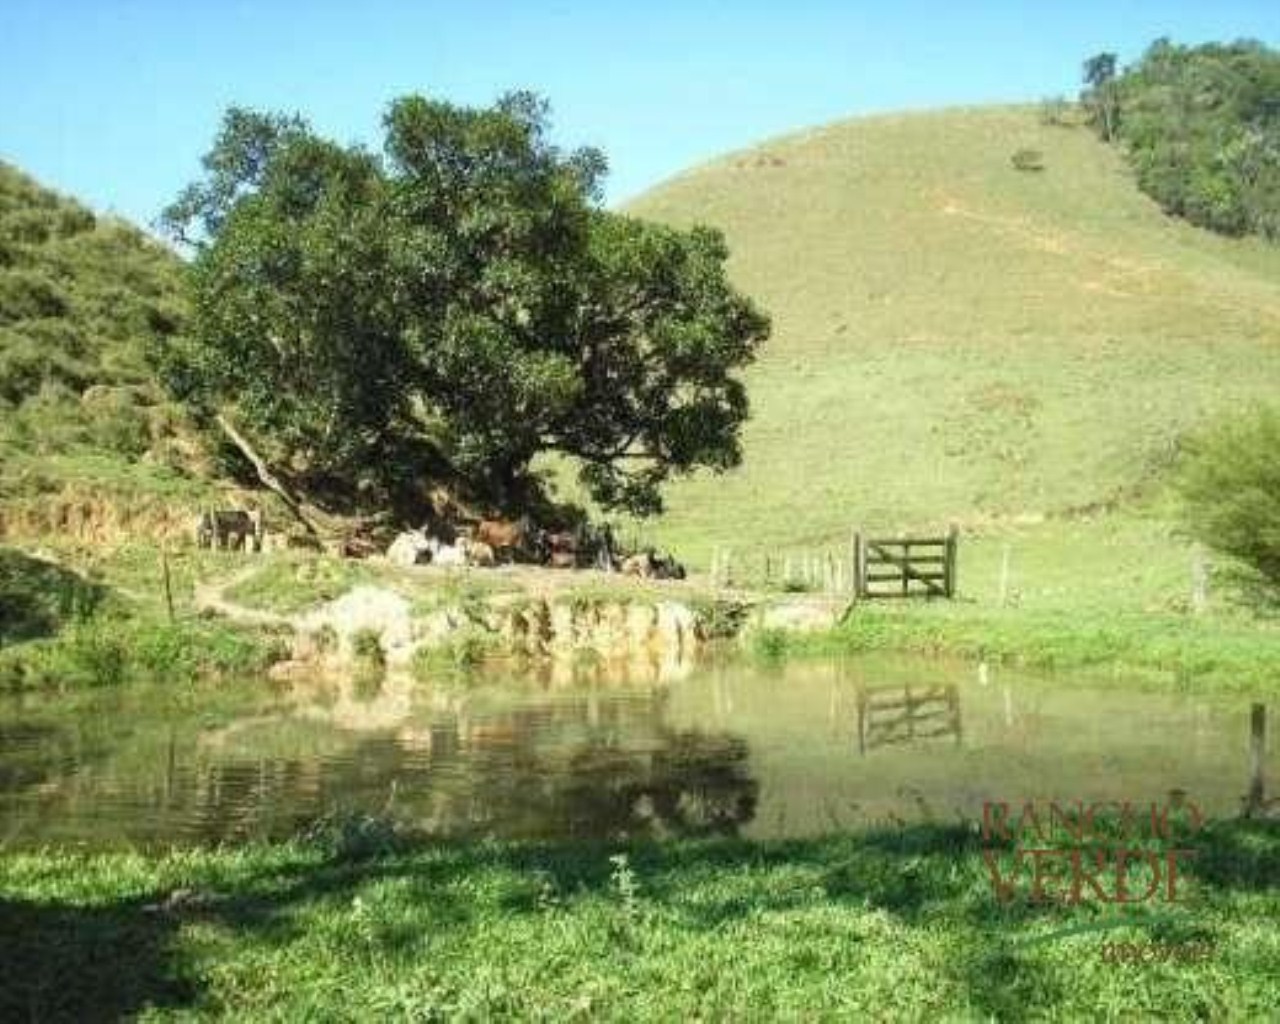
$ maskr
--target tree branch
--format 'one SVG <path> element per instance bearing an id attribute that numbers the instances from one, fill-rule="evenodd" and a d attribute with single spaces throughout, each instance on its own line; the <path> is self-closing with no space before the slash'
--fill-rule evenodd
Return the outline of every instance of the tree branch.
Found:
<path id="1" fill-rule="evenodd" d="M 279 496 L 291 513 L 306 529 L 313 536 L 319 536 L 319 532 L 313 522 L 303 511 L 302 502 L 294 496 L 278 477 L 271 472 L 265 461 L 222 413 L 218 413 L 215 418 L 222 431 L 233 444 L 253 466 L 260 481 L 269 489 Z"/>

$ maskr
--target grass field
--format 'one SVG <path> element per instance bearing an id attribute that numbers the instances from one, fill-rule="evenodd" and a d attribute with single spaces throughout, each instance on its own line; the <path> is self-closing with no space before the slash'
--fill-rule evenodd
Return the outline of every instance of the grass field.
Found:
<path id="1" fill-rule="evenodd" d="M 843 543 L 852 524 L 875 530 L 929 527 L 956 521 L 973 532 L 1010 519 L 1120 510 L 1159 490 L 1182 433 L 1206 417 L 1280 392 L 1280 247 L 1219 237 L 1165 217 L 1133 184 L 1118 155 L 1083 129 L 1040 125 L 1034 107 L 963 109 L 850 121 L 787 136 L 686 172 L 630 204 L 630 212 L 678 224 L 708 222 L 727 233 L 733 279 L 774 316 L 774 335 L 747 376 L 753 407 L 741 471 L 676 485 L 654 537 L 704 565 L 718 544 L 748 550 Z M 1017 172 L 1009 156 L 1023 146 L 1044 152 L 1044 172 Z"/>
<path id="2" fill-rule="evenodd" d="M 600 1019 L 614 1020 L 847 1018 L 889 1020 L 1270 1019 L 1280 1008 L 1274 981 L 1280 962 L 1274 867 L 1280 836 L 1274 823 L 1225 822 L 1200 833 L 1180 904 L 1146 903 L 1126 908 L 1087 900 L 1073 907 L 1028 903 L 1023 893 L 1005 905 L 994 898 L 978 830 L 963 825 L 929 824 L 826 839 L 770 843 L 720 840 L 605 845 L 405 844 L 376 820 L 335 826 L 317 842 L 142 856 L 135 854 L 32 853 L 0 859 L 0 1014 L 7 1019 L 202 1018 L 273 1020 Z M 1106 947 L 1131 942 L 1147 961 L 1109 963 Z M 1199 959 L 1174 962 L 1187 949 Z"/>

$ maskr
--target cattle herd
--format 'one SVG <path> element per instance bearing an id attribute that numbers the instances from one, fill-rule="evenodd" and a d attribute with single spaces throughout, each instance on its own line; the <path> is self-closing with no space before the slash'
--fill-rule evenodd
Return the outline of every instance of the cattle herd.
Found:
<path id="1" fill-rule="evenodd" d="M 427 526 L 399 534 L 386 550 L 388 560 L 400 565 L 432 564 L 444 566 L 469 566 L 490 567 L 498 564 L 521 563 L 560 569 L 591 569 L 657 579 L 685 579 L 685 569 L 672 556 L 658 554 L 652 548 L 628 554 L 620 550 L 609 527 L 584 524 L 574 529 L 552 530 L 538 527 L 527 516 L 517 520 L 484 519 L 451 527 Z"/>
<path id="2" fill-rule="evenodd" d="M 405 566 L 418 565 L 493 567 L 499 564 L 522 563 L 560 569 L 592 569 L 654 579 L 685 579 L 685 568 L 669 555 L 661 555 L 651 548 L 631 553 L 621 551 L 609 526 L 584 523 L 572 529 L 548 529 L 538 526 L 527 516 L 516 520 L 484 519 L 458 523 L 438 522 L 398 534 L 384 552 L 393 564 Z M 263 551 L 267 540 L 261 513 L 255 510 L 209 510 L 200 512 L 193 525 L 195 546 L 217 550 Z M 355 553 L 348 544 L 343 546 L 343 552 Z"/>

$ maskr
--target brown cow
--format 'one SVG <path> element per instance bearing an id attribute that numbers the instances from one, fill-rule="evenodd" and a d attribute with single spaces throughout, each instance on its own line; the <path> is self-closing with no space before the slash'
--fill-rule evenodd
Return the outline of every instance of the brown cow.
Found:
<path id="1" fill-rule="evenodd" d="M 485 519 L 476 524 L 471 539 L 487 544 L 495 554 L 506 560 L 513 560 L 517 554 L 525 554 L 532 549 L 534 541 L 534 530 L 531 522 L 526 515 L 517 520 Z"/>

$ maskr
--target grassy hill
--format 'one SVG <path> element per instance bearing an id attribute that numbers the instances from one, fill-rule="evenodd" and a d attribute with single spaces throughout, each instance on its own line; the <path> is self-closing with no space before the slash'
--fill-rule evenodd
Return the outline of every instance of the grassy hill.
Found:
<path id="1" fill-rule="evenodd" d="M 745 436 L 745 464 L 736 474 L 696 479 L 674 487 L 657 538 L 704 562 L 717 544 L 757 549 L 832 545 L 846 540 L 852 523 L 880 530 L 932 526 L 955 520 L 971 528 L 1079 515 L 1132 504 L 1134 497 L 1155 492 L 1184 432 L 1207 416 L 1280 391 L 1280 247 L 1219 237 L 1167 217 L 1136 188 L 1119 155 L 1084 129 L 1041 124 L 1034 108 L 961 109 L 847 121 L 774 140 L 686 172 L 630 203 L 629 212 L 681 225 L 708 222 L 727 233 L 733 278 L 774 316 L 774 335 L 748 376 L 754 414 Z M 1010 157 L 1022 147 L 1043 152 L 1044 171 L 1018 171 Z M 1127 546 L 1139 572 L 1147 552 Z"/>
<path id="2" fill-rule="evenodd" d="M 161 502 L 201 486 L 197 478 L 178 472 L 199 458 L 180 410 L 167 401 L 152 374 L 153 359 L 162 343 L 180 329 L 183 316 L 177 256 L 117 217 L 100 217 L 73 200 L 49 191 L 12 166 L 0 164 L 0 532 L 38 532 L 42 528 L 74 527 L 65 512 L 100 520 L 99 512 L 81 505 L 95 495 L 144 496 Z"/>

